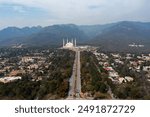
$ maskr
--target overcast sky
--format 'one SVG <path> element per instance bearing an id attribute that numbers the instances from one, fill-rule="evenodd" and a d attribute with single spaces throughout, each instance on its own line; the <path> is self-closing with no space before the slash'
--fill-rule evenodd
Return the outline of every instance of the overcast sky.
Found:
<path id="1" fill-rule="evenodd" d="M 150 22 L 150 0 L 0 0 L 0 29 L 9 26 L 16 26 L 20 27 L 27 26 L 38 26 L 36 25 L 46 26 L 54 24 L 63 24 L 72 23 L 81 25 L 82 24 L 102 24 L 126 20 L 127 21 L 137 21 Z"/>

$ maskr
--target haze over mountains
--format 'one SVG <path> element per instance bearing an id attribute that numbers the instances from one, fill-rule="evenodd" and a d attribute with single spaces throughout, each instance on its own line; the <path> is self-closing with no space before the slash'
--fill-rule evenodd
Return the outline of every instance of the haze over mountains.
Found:
<path id="1" fill-rule="evenodd" d="M 37 26 L 39 27 L 30 27 L 32 28 L 27 27 L 23 28 L 11 27 L 6 28 L 0 31 L 0 46 L 11 46 L 15 44 L 23 44 L 27 46 L 49 46 L 53 45 L 57 46 L 61 46 L 63 38 L 66 39 L 76 38 L 78 44 L 88 44 L 98 46 L 105 50 L 109 50 L 118 51 L 118 50 L 125 51 L 129 49 L 132 50 L 136 50 L 149 51 L 150 49 L 149 44 L 150 46 L 150 23 L 124 21 L 123 21 L 122 22 L 112 23 L 113 24 L 97 25 L 86 25 L 80 26 L 72 24 L 53 25 L 51 26 L 43 27 Z M 129 48 L 128 44 L 132 44 L 132 43 L 145 45 L 144 46 L 143 48 Z"/>

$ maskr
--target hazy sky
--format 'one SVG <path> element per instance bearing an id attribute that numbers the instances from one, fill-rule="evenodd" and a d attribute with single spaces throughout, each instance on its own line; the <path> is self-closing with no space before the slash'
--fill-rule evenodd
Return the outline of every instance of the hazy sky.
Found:
<path id="1" fill-rule="evenodd" d="M 17 26 L 21 27 L 26 26 L 38 26 L 36 25 L 46 26 L 54 24 L 74 23 L 75 24 L 101 24 L 114 22 L 126 20 L 135 21 L 143 21 L 150 22 L 150 0 L 0 0 L 0 28 L 3 28 L 9 26 Z"/>

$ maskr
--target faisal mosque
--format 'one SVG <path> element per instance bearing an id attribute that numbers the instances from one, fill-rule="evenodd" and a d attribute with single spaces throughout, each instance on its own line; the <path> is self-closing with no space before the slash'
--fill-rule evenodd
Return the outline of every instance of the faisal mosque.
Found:
<path id="1" fill-rule="evenodd" d="M 76 39 L 73 40 L 72 38 L 72 41 L 68 41 L 68 38 L 66 42 L 65 41 L 63 38 L 63 48 L 66 49 L 71 49 L 76 48 Z"/>

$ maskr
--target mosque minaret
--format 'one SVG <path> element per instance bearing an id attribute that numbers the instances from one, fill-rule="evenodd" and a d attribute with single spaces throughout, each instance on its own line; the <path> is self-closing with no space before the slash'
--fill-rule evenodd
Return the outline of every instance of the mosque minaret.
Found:
<path id="1" fill-rule="evenodd" d="M 66 42 L 65 41 L 63 38 L 63 48 L 66 49 L 72 49 L 76 47 L 76 39 L 73 40 L 73 39 L 70 41 L 68 41 L 68 38 Z"/>

